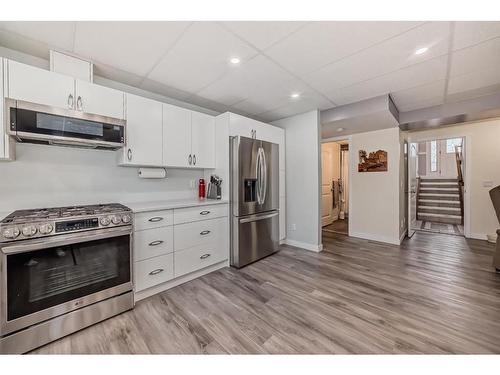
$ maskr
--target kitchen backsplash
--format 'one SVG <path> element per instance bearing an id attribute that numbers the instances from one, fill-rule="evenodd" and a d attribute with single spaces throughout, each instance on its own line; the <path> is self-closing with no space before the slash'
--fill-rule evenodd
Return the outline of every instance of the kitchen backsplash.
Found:
<path id="1" fill-rule="evenodd" d="M 196 180 L 203 177 L 203 170 L 167 169 L 167 179 L 140 179 L 137 175 L 137 168 L 117 166 L 116 155 L 113 151 L 92 150 L 53 146 L 26 144 L 17 143 L 16 148 L 16 162 L 0 162 L 0 212 L 7 213 L 16 209 L 100 203 L 171 199 L 196 198 L 197 190 L 189 187 L 191 180 Z"/>

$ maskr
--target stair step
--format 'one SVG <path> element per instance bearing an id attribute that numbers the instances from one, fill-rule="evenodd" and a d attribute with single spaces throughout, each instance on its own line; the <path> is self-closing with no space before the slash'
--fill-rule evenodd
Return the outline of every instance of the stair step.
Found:
<path id="1" fill-rule="evenodd" d="M 426 213 L 418 212 L 417 215 L 417 219 L 423 221 L 428 221 L 444 223 L 453 224 L 460 224 L 462 223 L 462 219 L 461 215 L 438 214 L 434 213 Z"/>
<path id="2" fill-rule="evenodd" d="M 425 185 L 440 186 L 444 186 L 448 185 L 453 186 L 457 186 L 458 183 L 456 182 L 443 182 L 439 181 L 433 182 L 427 181 L 425 182 L 421 182 L 420 185 Z"/>
<path id="3" fill-rule="evenodd" d="M 420 181 L 421 183 L 436 182 L 446 182 L 448 183 L 453 182 L 458 183 L 458 179 L 424 179 L 421 178 Z"/>
<path id="4" fill-rule="evenodd" d="M 457 187 L 453 188 L 432 188 L 426 187 L 420 189 L 420 194 L 423 193 L 435 193 L 439 194 L 444 193 L 454 193 L 458 194 L 459 192 Z"/>
<path id="5" fill-rule="evenodd" d="M 419 207 L 424 207 L 429 206 L 436 207 L 451 207 L 460 208 L 460 201 L 456 200 L 453 201 L 449 200 L 444 200 L 424 199 L 419 199 L 418 203 Z"/>
<path id="6" fill-rule="evenodd" d="M 461 211 L 460 207 L 451 207 L 429 206 L 419 206 L 418 209 L 418 213 L 421 214 L 433 214 L 454 215 L 460 215 L 461 217 Z"/>
<path id="7" fill-rule="evenodd" d="M 419 193 L 418 195 L 420 200 L 421 198 L 425 199 L 440 200 L 459 201 L 459 194 L 453 194 L 445 193 L 447 194 L 441 193 Z"/>

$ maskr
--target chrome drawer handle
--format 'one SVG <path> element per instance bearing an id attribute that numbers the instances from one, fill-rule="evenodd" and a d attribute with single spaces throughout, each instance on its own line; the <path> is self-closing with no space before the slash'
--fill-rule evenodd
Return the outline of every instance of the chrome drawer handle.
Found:
<path id="1" fill-rule="evenodd" d="M 200 232 L 200 235 L 206 235 L 210 233 L 212 231 L 208 230 L 203 230 L 205 231 Z"/>
<path id="2" fill-rule="evenodd" d="M 147 221 L 152 222 L 158 222 L 163 220 L 163 217 L 154 217 L 152 218 L 151 218 Z"/>
<path id="3" fill-rule="evenodd" d="M 73 95 L 71 94 L 69 94 L 68 99 L 68 108 L 73 109 L 74 100 L 73 99 Z"/>
<path id="4" fill-rule="evenodd" d="M 207 253 L 208 254 L 205 254 L 201 256 L 200 255 L 200 259 L 204 259 L 208 258 L 211 254 Z"/>
<path id="5" fill-rule="evenodd" d="M 206 215 L 210 213 L 210 211 L 204 211 L 200 212 L 200 215 Z"/>
<path id="6" fill-rule="evenodd" d="M 164 271 L 164 269 L 157 269 L 152 271 L 148 274 L 151 275 L 155 275 L 160 273 Z"/>
<path id="7" fill-rule="evenodd" d="M 165 241 L 161 240 L 155 240 L 148 244 L 150 246 L 156 246 L 161 244 Z"/>

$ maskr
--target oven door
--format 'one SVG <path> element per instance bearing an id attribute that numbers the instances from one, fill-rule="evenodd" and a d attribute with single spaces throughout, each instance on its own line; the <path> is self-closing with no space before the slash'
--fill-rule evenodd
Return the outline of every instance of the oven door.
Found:
<path id="1" fill-rule="evenodd" d="M 111 228 L 103 230 L 57 236 L 49 238 L 29 240 L 18 243 L 7 244 L 1 248 L 0 268 L 1 286 L 0 337 L 7 334 L 97 302 L 132 290 L 131 269 L 131 260 L 132 236 L 130 228 Z"/>

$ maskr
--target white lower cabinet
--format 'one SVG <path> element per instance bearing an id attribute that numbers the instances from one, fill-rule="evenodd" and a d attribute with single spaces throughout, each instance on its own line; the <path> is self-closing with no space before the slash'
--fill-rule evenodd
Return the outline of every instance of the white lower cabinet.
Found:
<path id="1" fill-rule="evenodd" d="M 228 204 L 223 204 L 171 209 L 136 213 L 134 219 L 134 276 L 136 293 L 162 284 L 174 279 L 227 260 L 229 256 L 229 241 Z"/>
<path id="2" fill-rule="evenodd" d="M 135 263 L 135 288 L 136 292 L 141 291 L 154 286 L 170 280 L 173 278 L 174 272 L 173 253 L 168 254 L 136 262 Z"/>

